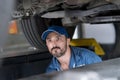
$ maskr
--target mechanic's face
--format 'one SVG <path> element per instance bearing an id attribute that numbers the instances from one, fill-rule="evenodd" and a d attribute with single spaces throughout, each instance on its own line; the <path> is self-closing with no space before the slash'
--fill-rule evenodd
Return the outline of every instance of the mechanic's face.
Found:
<path id="1" fill-rule="evenodd" d="M 60 57 L 64 55 L 67 49 L 68 46 L 69 48 L 69 45 L 70 39 L 67 39 L 65 36 L 55 32 L 50 32 L 52 33 L 49 33 L 46 39 L 46 44 L 50 53 L 55 57 L 59 58 Z"/>

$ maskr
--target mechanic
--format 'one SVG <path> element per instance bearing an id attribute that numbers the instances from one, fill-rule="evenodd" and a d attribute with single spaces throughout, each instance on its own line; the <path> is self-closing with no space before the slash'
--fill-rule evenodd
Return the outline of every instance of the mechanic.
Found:
<path id="1" fill-rule="evenodd" d="M 61 71 L 70 69 L 83 66 L 90 64 L 97 63 L 102 61 L 100 57 L 98 56 L 93 52 L 87 49 L 83 48 L 70 46 L 70 38 L 65 28 L 61 26 L 56 26 L 52 25 L 54 26 L 49 26 L 48 29 L 43 32 L 41 36 L 42 40 L 44 40 L 45 41 L 49 51 L 53 56 L 52 60 L 48 67 L 46 71 L 47 73 L 50 72 L 57 71 Z"/>

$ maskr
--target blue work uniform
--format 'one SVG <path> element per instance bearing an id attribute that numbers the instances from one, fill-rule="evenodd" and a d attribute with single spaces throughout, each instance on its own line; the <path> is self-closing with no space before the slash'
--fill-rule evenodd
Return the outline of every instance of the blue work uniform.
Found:
<path id="1" fill-rule="evenodd" d="M 97 63 L 102 61 L 100 57 L 98 56 L 93 52 L 87 49 L 78 47 L 71 47 L 71 56 L 69 65 L 69 69 L 75 68 L 78 67 L 84 66 L 88 64 L 90 64 Z M 46 71 L 47 73 L 50 72 L 57 71 L 61 71 L 60 63 L 58 61 L 55 57 L 53 57 L 51 62 Z"/>

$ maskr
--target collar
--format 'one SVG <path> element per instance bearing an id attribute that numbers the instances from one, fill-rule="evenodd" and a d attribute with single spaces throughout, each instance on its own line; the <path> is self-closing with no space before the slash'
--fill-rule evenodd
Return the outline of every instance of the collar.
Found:
<path id="1" fill-rule="evenodd" d="M 75 55 L 74 51 L 72 47 L 70 47 L 71 49 L 71 55 L 70 59 L 69 66 L 70 69 L 75 68 L 76 64 L 74 63 L 76 62 L 75 59 Z M 61 69 L 59 61 L 54 57 L 53 58 L 53 63 L 55 67 L 57 70 L 57 71 L 61 71 Z"/>

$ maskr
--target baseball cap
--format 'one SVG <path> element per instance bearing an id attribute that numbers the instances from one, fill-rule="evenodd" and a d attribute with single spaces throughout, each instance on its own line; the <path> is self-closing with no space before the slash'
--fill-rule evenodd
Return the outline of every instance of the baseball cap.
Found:
<path id="1" fill-rule="evenodd" d="M 56 32 L 62 35 L 65 35 L 68 39 L 69 36 L 65 28 L 61 26 L 49 26 L 47 30 L 46 30 L 42 33 L 41 38 L 42 40 L 46 40 L 46 36 L 47 37 L 49 33 L 54 32 Z"/>

